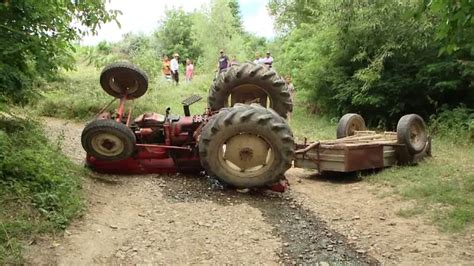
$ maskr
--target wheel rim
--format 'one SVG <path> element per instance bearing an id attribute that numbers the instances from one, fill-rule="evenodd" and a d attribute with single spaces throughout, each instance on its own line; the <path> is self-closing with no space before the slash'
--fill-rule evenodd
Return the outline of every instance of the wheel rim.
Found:
<path id="1" fill-rule="evenodd" d="M 101 133 L 94 136 L 91 141 L 91 145 L 94 151 L 103 156 L 108 157 L 116 156 L 120 154 L 124 151 L 125 147 L 123 141 L 118 137 L 114 135 L 107 133 Z"/>
<path id="2" fill-rule="evenodd" d="M 129 95 L 135 93 L 138 89 L 139 85 L 137 81 L 135 80 L 131 86 L 130 85 L 124 86 L 121 84 L 123 83 L 121 79 L 117 79 L 113 77 L 109 79 L 109 85 L 112 90 L 121 95 Z M 126 82 L 129 83 L 131 82 Z"/>
<path id="3" fill-rule="evenodd" d="M 259 86 L 252 84 L 242 84 L 232 89 L 232 91 L 227 101 L 226 106 L 228 106 L 233 99 L 231 98 L 236 98 L 241 101 L 239 103 L 249 104 L 253 103 L 257 103 L 267 108 L 272 108 L 273 104 L 271 99 L 266 91 Z M 259 95 L 257 94 L 264 95 L 265 99 L 254 98 Z"/>
<path id="4" fill-rule="evenodd" d="M 355 134 L 355 131 L 359 131 L 364 129 L 364 126 L 361 121 L 357 120 L 354 120 L 349 123 L 347 128 L 346 129 L 346 136 L 351 136 Z"/>
<path id="5" fill-rule="evenodd" d="M 420 149 L 424 145 L 423 140 L 424 129 L 422 125 L 418 122 L 414 123 L 412 123 L 409 128 L 409 132 L 410 142 L 416 149 Z"/>
<path id="6" fill-rule="evenodd" d="M 245 133 L 232 136 L 220 145 L 218 156 L 219 162 L 223 168 L 235 175 L 245 177 L 256 177 L 268 171 L 275 159 L 275 153 L 270 143 L 262 137 L 254 134 Z"/>

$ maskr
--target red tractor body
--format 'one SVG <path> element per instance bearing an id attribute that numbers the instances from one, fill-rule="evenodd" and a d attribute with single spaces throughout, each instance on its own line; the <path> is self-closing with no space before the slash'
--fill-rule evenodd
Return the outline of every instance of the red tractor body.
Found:
<path id="1" fill-rule="evenodd" d="M 296 144 L 291 129 L 284 118 L 293 106 L 284 81 L 274 71 L 257 64 L 249 63 L 233 67 L 219 75 L 209 91 L 208 107 L 203 115 L 190 115 L 189 106 L 202 98 L 195 95 L 183 101 L 184 116 L 171 115 L 168 107 L 163 115 L 156 113 L 144 113 L 132 120 L 132 107 L 126 112 L 126 101 L 142 96 L 146 91 L 148 84 L 146 74 L 136 67 L 126 63 L 116 63 L 105 68 L 101 75 L 101 85 L 107 93 L 121 100 L 113 116 L 105 111 L 107 106 L 84 128 L 81 138 L 82 144 L 87 153 L 86 164 L 95 171 L 112 174 L 185 173 L 195 174 L 205 170 L 207 174 L 235 187 L 242 188 L 265 187 L 282 193 L 287 185 L 283 174 L 292 166 L 313 169 L 320 173 L 327 171 L 347 172 L 386 167 L 399 164 L 411 164 L 431 154 L 431 142 L 426 132 L 424 120 L 416 114 L 404 115 L 397 124 L 397 132 L 385 132 L 381 134 L 367 130 L 363 118 L 356 114 L 345 114 L 338 123 L 337 140 L 319 141 L 311 143 Z"/>
<path id="2" fill-rule="evenodd" d="M 115 120 L 118 122 L 125 121 L 125 125 L 131 129 L 136 139 L 135 149 L 129 158 L 118 160 L 105 160 L 87 154 L 86 161 L 87 165 L 92 169 L 98 172 L 116 174 L 177 173 L 175 172 L 188 173 L 198 173 L 203 170 L 200 161 L 198 153 L 197 144 L 198 133 L 204 121 L 208 118 L 208 114 L 190 116 L 188 111 L 189 102 L 184 101 L 185 116 L 169 115 L 167 109 L 167 114 L 163 115 L 156 113 L 146 113 L 142 114 L 132 121 L 131 118 L 131 110 L 128 114 L 124 114 L 126 99 L 121 99 Z M 108 120 L 112 118 L 110 114 L 106 112 L 98 115 L 97 120 L 103 119 Z M 191 104 L 200 99 L 200 97 L 193 96 Z M 110 142 L 110 149 L 113 149 L 112 145 L 117 145 Z"/>

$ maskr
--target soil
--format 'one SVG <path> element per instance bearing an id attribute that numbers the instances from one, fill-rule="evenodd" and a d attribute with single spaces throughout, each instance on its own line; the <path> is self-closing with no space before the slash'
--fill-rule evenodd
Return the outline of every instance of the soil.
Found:
<path id="1" fill-rule="evenodd" d="M 414 264 L 470 264 L 474 259 L 474 231 L 457 235 L 440 233 L 435 226 L 426 223 L 426 216 L 406 219 L 396 216 L 398 210 L 410 203 L 392 196 L 381 196 L 385 189 L 350 177 L 330 178 L 315 177 L 305 170 L 292 169 L 286 172 L 292 186 L 290 190 L 282 194 L 267 192 L 240 193 L 236 190 L 225 188 L 216 181 L 205 176 L 166 175 L 119 176 L 92 174 L 84 179 L 84 191 L 87 203 L 85 214 L 70 225 L 63 235 L 42 237 L 27 249 L 27 262 L 33 264 L 88 264 L 105 263 L 136 264 L 140 263 L 183 264 L 312 264 L 326 265 L 335 263 L 376 264 L 384 263 L 393 264 L 403 263 Z M 80 137 L 84 124 L 55 119 L 44 118 L 45 130 L 54 142 L 62 140 L 63 152 L 76 163 L 82 164 L 85 155 L 80 143 Z"/>

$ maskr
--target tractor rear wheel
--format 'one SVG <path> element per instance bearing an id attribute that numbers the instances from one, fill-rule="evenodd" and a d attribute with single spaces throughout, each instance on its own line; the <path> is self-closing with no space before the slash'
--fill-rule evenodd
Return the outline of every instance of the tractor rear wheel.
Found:
<path id="1" fill-rule="evenodd" d="M 424 120 L 419 115 L 413 114 L 409 114 L 402 117 L 399 121 L 397 125 L 397 137 L 398 143 L 405 145 L 409 153 L 414 155 L 419 153 L 424 150 L 428 140 L 428 137 Z"/>
<path id="2" fill-rule="evenodd" d="M 241 188 L 259 187 L 277 182 L 291 165 L 295 146 L 292 132 L 285 120 L 276 113 L 257 104 L 247 105 L 237 104 L 233 107 L 224 109 L 214 117 L 203 127 L 199 142 L 199 151 L 202 165 L 209 174 L 230 185 Z"/>
<path id="3" fill-rule="evenodd" d="M 355 135 L 355 131 L 361 131 L 366 130 L 366 125 L 364 119 L 359 114 L 351 113 L 347 113 L 339 120 L 337 128 L 337 138 L 343 138 L 349 136 Z"/>
<path id="4" fill-rule="evenodd" d="M 105 119 L 103 120 L 95 120 L 88 124 L 84 129 L 81 136 L 82 145 L 86 152 L 98 159 L 107 160 L 120 160 L 125 159 L 131 156 L 135 148 L 136 138 L 132 130 L 123 124 L 110 119 Z"/>
<path id="5" fill-rule="evenodd" d="M 268 68 L 261 64 L 255 64 L 250 62 L 239 65 L 232 66 L 225 71 L 219 74 L 211 86 L 208 99 L 208 104 L 211 110 L 219 110 L 224 107 L 232 106 L 236 103 L 246 103 L 244 104 L 258 103 L 262 106 L 272 108 L 281 116 L 287 118 L 287 113 L 292 111 L 293 106 L 287 86 L 285 82 L 275 71 Z"/>
<path id="6" fill-rule="evenodd" d="M 148 85 L 148 78 L 144 71 L 132 64 L 124 62 L 120 62 L 111 64 L 104 68 L 100 76 L 100 83 L 103 89 L 110 95 L 114 97 L 119 98 L 125 96 L 129 99 L 135 99 L 141 97 L 147 91 Z"/>

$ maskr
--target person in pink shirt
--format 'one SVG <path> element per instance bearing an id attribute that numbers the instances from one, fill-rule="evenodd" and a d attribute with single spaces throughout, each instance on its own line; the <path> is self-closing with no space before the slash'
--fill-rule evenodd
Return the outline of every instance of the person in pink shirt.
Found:
<path id="1" fill-rule="evenodd" d="M 193 78 L 194 66 L 191 60 L 189 59 L 187 59 L 186 62 L 186 71 L 185 78 L 186 82 L 190 82 Z"/>

